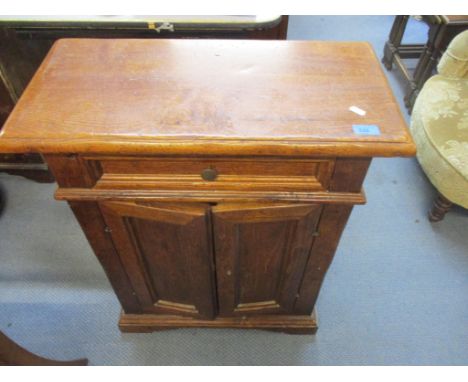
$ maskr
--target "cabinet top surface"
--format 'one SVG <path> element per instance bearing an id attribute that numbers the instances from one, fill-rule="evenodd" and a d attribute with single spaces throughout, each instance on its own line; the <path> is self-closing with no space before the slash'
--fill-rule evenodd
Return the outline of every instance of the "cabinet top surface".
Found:
<path id="1" fill-rule="evenodd" d="M 266 41 L 233 40 L 63 39 L 54 45 L 11 114 L 0 134 L 0 152 L 148 153 L 177 154 L 288 155 L 407 156 L 414 154 L 414 146 L 401 113 L 378 61 L 369 44 L 357 42 Z"/>

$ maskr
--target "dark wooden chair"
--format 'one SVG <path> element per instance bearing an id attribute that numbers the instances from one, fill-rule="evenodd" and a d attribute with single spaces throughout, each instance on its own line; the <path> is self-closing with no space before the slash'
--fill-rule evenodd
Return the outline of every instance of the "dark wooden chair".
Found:
<path id="1" fill-rule="evenodd" d="M 75 366 L 84 366 L 88 364 L 88 359 L 80 359 L 69 361 L 59 361 L 47 359 L 34 354 L 28 351 L 13 341 L 0 331 L 0 366 Z M 1 187 L 0 188 L 0 217 L 2 215 L 5 199 Z"/>
<path id="2" fill-rule="evenodd" d="M 87 359 L 80 359 L 69 361 L 59 361 L 47 359 L 34 354 L 28 351 L 10 339 L 3 333 L 0 330 L 0 365 L 5 366 L 85 366 L 89 363 Z"/>
<path id="3" fill-rule="evenodd" d="M 425 82 L 433 75 L 439 59 L 453 38 L 458 34 L 468 28 L 468 15 L 425 15 L 421 16 L 423 21 L 429 26 L 428 39 L 424 44 L 402 44 L 404 34 L 410 16 L 406 15 L 396 16 L 388 40 L 385 45 L 382 61 L 386 68 L 390 70 L 394 64 L 402 74 L 407 84 L 404 102 L 410 113 L 418 94 Z M 413 74 L 411 74 L 404 60 L 406 59 L 419 59 Z"/>

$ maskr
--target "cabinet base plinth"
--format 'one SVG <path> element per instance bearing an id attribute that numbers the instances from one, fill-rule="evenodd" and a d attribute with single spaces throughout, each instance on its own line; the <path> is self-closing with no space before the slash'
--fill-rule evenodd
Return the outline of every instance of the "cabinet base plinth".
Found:
<path id="1" fill-rule="evenodd" d="M 119 327 L 122 332 L 140 333 L 171 329 L 184 328 L 225 328 L 248 329 L 258 329 L 282 332 L 292 334 L 315 334 L 318 328 L 315 310 L 311 316 L 301 315 L 302 316 L 289 315 L 265 315 L 253 316 L 244 318 L 240 317 L 218 317 L 212 320 L 204 320 L 185 317 L 167 315 L 145 314 L 130 314 L 122 313 L 119 322 Z"/>

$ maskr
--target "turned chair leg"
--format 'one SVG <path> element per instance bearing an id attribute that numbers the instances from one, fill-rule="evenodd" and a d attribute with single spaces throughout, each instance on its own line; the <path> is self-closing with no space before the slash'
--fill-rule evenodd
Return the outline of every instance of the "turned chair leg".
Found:
<path id="1" fill-rule="evenodd" d="M 434 201 L 433 207 L 431 211 L 429 213 L 429 220 L 432 222 L 437 222 L 442 220 L 453 204 L 453 203 L 440 194 L 439 194 Z"/>

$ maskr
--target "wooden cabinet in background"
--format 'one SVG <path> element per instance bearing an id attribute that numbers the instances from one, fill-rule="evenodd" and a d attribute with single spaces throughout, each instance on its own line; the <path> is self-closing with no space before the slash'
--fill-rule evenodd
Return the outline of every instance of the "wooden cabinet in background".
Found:
<path id="1" fill-rule="evenodd" d="M 353 206 L 365 203 L 362 184 L 373 156 L 413 156 L 414 147 L 402 117 L 377 60 L 368 43 L 186 40 L 61 40 L 53 48 L 7 122 L 0 143 L 0 152 L 37 152 L 43 154 L 59 185 L 55 198 L 68 201 L 89 242 L 107 274 L 123 308 L 119 324 L 121 331 L 136 332 L 182 327 L 219 327 L 268 329 L 296 333 L 314 333 L 318 328 L 313 307 Z M 365 116 L 351 112 L 350 105 L 366 110 Z"/>

